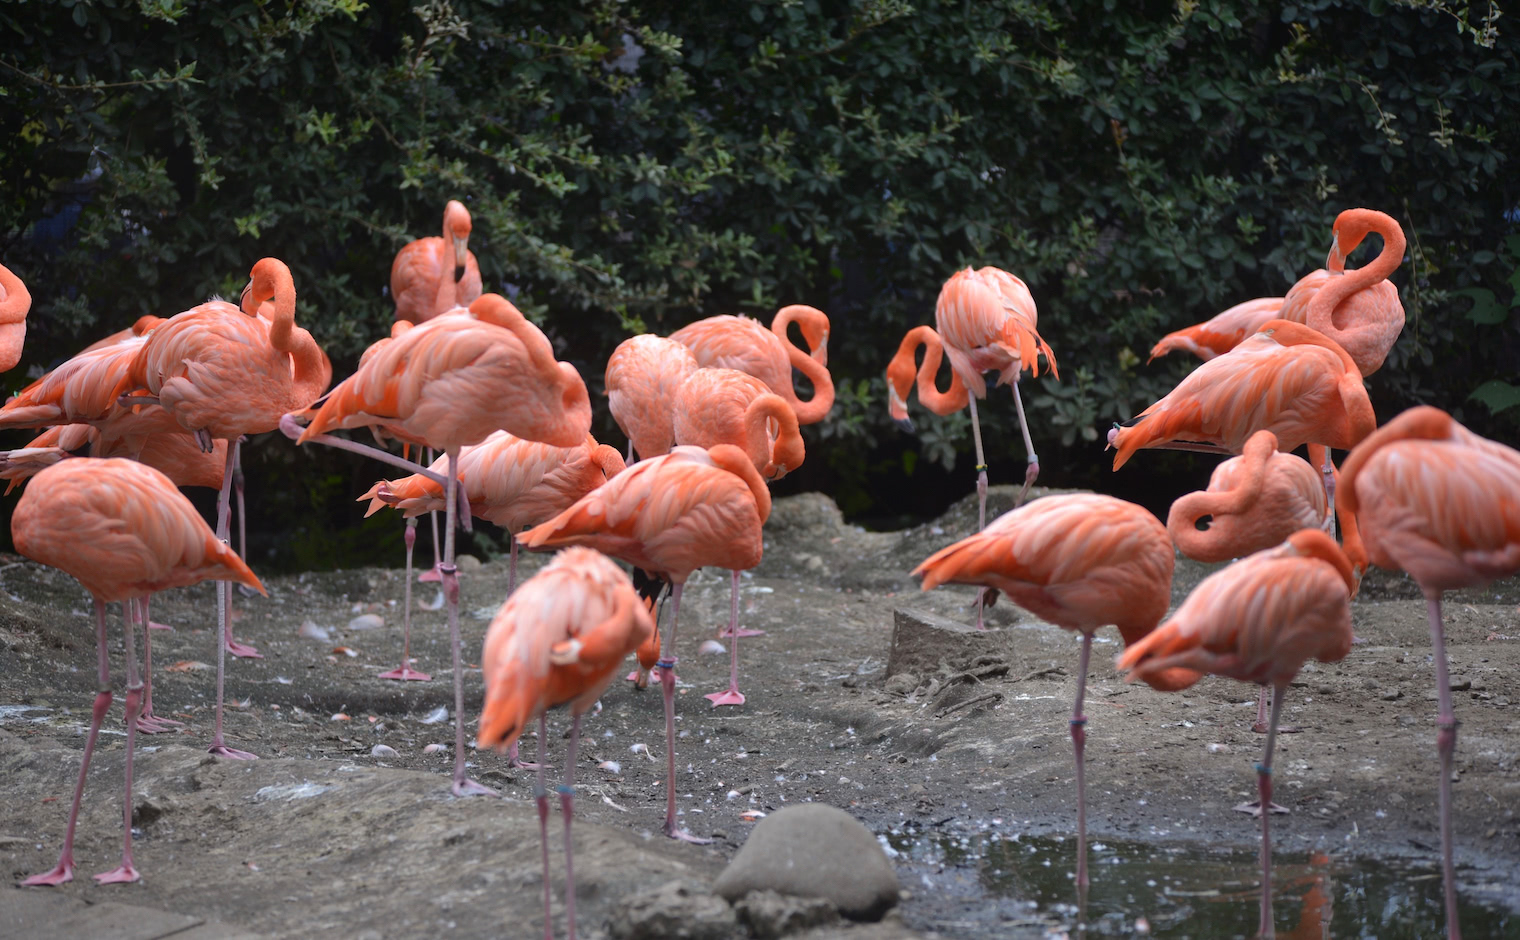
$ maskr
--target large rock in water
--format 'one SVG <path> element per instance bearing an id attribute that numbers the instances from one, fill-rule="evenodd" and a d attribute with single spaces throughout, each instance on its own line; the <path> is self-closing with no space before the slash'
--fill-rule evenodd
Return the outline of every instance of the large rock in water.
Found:
<path id="1" fill-rule="evenodd" d="M 789 806 L 762 820 L 713 886 L 713 892 L 734 902 L 753 891 L 772 890 L 782 894 L 828 899 L 843 916 L 858 920 L 877 920 L 897 902 L 899 889 L 895 871 L 879 843 L 867 828 L 842 809 L 815 803 Z"/>

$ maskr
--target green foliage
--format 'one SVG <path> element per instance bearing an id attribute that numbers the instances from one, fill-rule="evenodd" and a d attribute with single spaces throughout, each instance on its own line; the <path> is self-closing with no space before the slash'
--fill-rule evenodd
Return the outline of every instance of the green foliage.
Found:
<path id="1" fill-rule="evenodd" d="M 1382 418 L 1419 401 L 1445 406 L 1482 433 L 1512 438 L 1517 418 L 1501 391 L 1520 360 L 1514 170 L 1508 164 L 1520 141 L 1520 44 L 1491 4 L 1433 0 L 1179 0 L 1175 3 L 1098 0 L 658 2 L 252 0 L 224 5 L 155 0 L 0 5 L 0 252 L 34 291 L 27 364 L 40 367 L 144 313 L 171 314 L 215 292 L 235 293 L 255 259 L 270 253 L 291 263 L 300 293 L 299 318 L 333 354 L 340 377 L 391 319 L 385 289 L 391 256 L 407 240 L 436 232 L 445 199 L 466 199 L 487 289 L 506 290 L 596 386 L 611 346 L 633 330 L 669 331 L 702 315 L 739 311 L 767 317 L 784 302 L 813 302 L 834 317 L 830 365 L 841 387 L 837 413 L 809 434 L 810 458 L 793 485 L 825 488 L 858 513 L 929 508 L 970 487 L 966 420 L 918 421 L 926 436 L 913 443 L 887 423 L 880 374 L 904 328 L 930 320 L 939 285 L 958 265 L 998 264 L 1029 282 L 1064 379 L 1026 382 L 1025 399 L 1047 482 L 1117 487 L 1100 453 L 1103 428 L 1164 394 L 1191 365 L 1177 357 L 1146 367 L 1139 356 L 1161 335 L 1252 296 L 1279 294 L 1321 261 L 1337 211 L 1362 204 L 1394 214 L 1409 236 L 1409 262 L 1396 274 L 1409 318 L 1402 338 L 1370 385 Z M 1024 450 L 1005 392 L 981 409 L 994 480 L 1014 480 Z M 926 466 L 959 469 L 951 492 L 924 485 Z"/>

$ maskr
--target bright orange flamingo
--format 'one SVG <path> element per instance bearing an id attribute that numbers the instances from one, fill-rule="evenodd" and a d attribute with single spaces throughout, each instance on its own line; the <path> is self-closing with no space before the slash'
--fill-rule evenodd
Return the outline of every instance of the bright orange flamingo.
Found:
<path id="1" fill-rule="evenodd" d="M 765 479 L 778 480 L 802 464 L 805 454 L 796 416 L 791 407 L 758 379 L 733 369 L 701 368 L 692 373 L 677 391 L 674 414 L 675 444 L 708 447 L 727 442 L 744 450 Z"/>
<path id="2" fill-rule="evenodd" d="M 1384 568 L 1406 570 L 1420 586 L 1427 604 L 1440 711 L 1437 724 L 1440 762 L 1439 795 L 1448 936 L 1459 937 L 1454 878 L 1450 788 L 1457 731 L 1449 685 L 1440 597 L 1447 590 L 1482 585 L 1520 570 L 1520 505 L 1514 497 L 1520 490 L 1520 452 L 1474 434 L 1439 409 L 1423 406 L 1406 411 L 1367 438 L 1346 460 L 1342 476 L 1343 501 L 1358 517 L 1370 562 Z"/>
<path id="3" fill-rule="evenodd" d="M 5 266 L 0 264 L 0 371 L 6 371 L 15 367 L 21 356 L 25 335 L 25 319 L 31 305 L 31 297 L 22 280 Z"/>
<path id="4" fill-rule="evenodd" d="M 690 348 L 700 366 L 735 369 L 757 377 L 792 406 L 801 425 L 820 422 L 831 408 L 834 398 L 833 380 L 820 359 L 826 358 L 827 318 L 823 318 L 821 328 L 814 317 L 801 320 L 805 337 L 818 339 L 812 357 L 796 347 L 786 336 L 784 322 L 780 331 L 769 330 L 757 321 L 744 316 L 724 315 L 700 320 L 676 331 L 670 338 Z M 797 397 L 792 380 L 792 368 L 802 373 L 814 387 L 813 395 L 806 403 Z M 775 320 L 779 322 L 793 310 L 809 310 L 822 317 L 822 313 L 812 308 L 795 305 L 778 312 Z"/>
<path id="5" fill-rule="evenodd" d="M 680 342 L 651 334 L 640 334 L 621 342 L 609 359 L 605 373 L 605 388 L 613 418 L 629 439 L 629 462 L 635 453 L 641 460 L 667 453 L 674 444 L 673 417 L 676 394 L 684 380 L 699 367 L 692 351 Z"/>
<path id="6" fill-rule="evenodd" d="M 1120 670 L 1133 670 L 1131 678 L 1145 680 L 1161 674 L 1210 673 L 1274 687 L 1270 723 L 1261 762 L 1257 766 L 1261 809 L 1272 807 L 1271 763 L 1283 695 L 1307 659 L 1337 663 L 1349 653 L 1353 641 L 1349 600 L 1357 589 L 1350 562 L 1332 538 L 1316 527 L 1295 533 L 1284 545 L 1256 553 L 1203 580 L 1166 623 L 1124 652 L 1117 663 Z M 1269 812 L 1258 811 L 1262 827 L 1262 884 L 1260 936 L 1273 936 L 1271 904 Z"/>
<path id="7" fill-rule="evenodd" d="M 590 403 L 584 383 L 571 364 L 556 361 L 550 341 L 509 302 L 497 294 L 484 294 L 472 303 L 467 314 L 441 316 L 405 332 L 383 345 L 350 377 L 333 389 L 302 432 L 290 414 L 281 429 L 300 443 L 315 442 L 359 452 L 415 472 L 429 472 L 392 454 L 324 433 L 331 429 L 365 427 L 411 444 L 444 450 L 447 459 L 445 541 L 441 569 L 450 627 L 455 699 L 455 762 L 452 789 L 457 796 L 496 793 L 466 776 L 459 620 L 459 587 L 454 555 L 456 519 L 468 526 L 469 508 L 459 513 L 458 469 L 462 447 L 480 443 L 500 428 L 520 437 L 571 448 L 585 441 L 590 425 Z"/>
<path id="8" fill-rule="evenodd" d="M 547 710 L 568 704 L 571 714 L 570 741 L 565 760 L 565 784 L 559 788 L 564 829 L 567 933 L 575 940 L 575 895 L 571 833 L 574 776 L 581 719 L 608 687 L 623 659 L 656 631 L 652 619 L 626 574 L 608 558 L 588 548 L 567 548 L 504 602 L 488 628 L 481 657 L 485 694 L 476 746 L 515 750 L 519 736 L 535 716 L 538 720 L 539 757 L 536 793 L 544 870 L 545 938 L 553 940 L 547 826 L 549 807 L 544 768 L 547 762 Z"/>
<path id="9" fill-rule="evenodd" d="M 1345 350 L 1319 332 L 1291 321 L 1273 320 L 1227 354 L 1208 361 L 1184 378 L 1172 392 L 1129 421 L 1118 424 L 1108 433 L 1108 445 L 1116 450 L 1113 470 L 1118 470 L 1137 449 L 1158 448 L 1237 454 L 1256 430 L 1272 430 L 1280 450 L 1288 452 L 1308 443 L 1325 445 L 1324 486 L 1333 512 L 1334 487 L 1328 448 L 1351 449 L 1376 428 L 1374 413 L 1359 371 Z"/>
<path id="10" fill-rule="evenodd" d="M 92 719 L 58 865 L 49 872 L 26 879 L 23 885 L 58 885 L 72 880 L 74 832 L 90 760 L 102 720 L 112 701 L 108 664 L 105 606 L 110 600 L 123 602 L 127 678 L 126 715 L 127 740 L 124 815 L 125 832 L 122 865 L 94 878 L 102 884 L 140 880 L 132 859 L 132 760 L 142 688 L 136 667 L 131 613 L 138 600 L 154 592 L 211 579 L 231 579 L 263 591 L 258 578 L 209 528 L 191 504 L 162 473 L 134 461 L 122 459 L 65 460 L 36 474 L 17 504 L 12 520 L 13 541 L 21 554 L 74 576 L 94 598 L 98 654 L 98 689 L 92 710 Z"/>
<path id="11" fill-rule="evenodd" d="M 168 319 L 147 333 L 113 394 L 132 398 L 123 405 L 159 405 L 209 453 L 217 438 L 228 442 L 227 457 L 216 512 L 218 538 L 228 538 L 232 482 L 241 436 L 273 430 L 286 412 L 304 408 L 324 392 L 331 377 L 331 363 L 307 331 L 294 325 L 296 294 L 290 269 L 279 259 L 263 258 L 254 265 L 238 306 L 214 299 Z M 231 583 L 223 581 L 217 590 L 219 631 L 216 722 L 211 753 L 248 760 L 256 756 L 224 745 L 221 723 L 226 652 L 257 657 L 254 648 L 233 644 L 230 628 Z M 273 300 L 273 318 L 267 326 L 258 316 L 261 305 Z"/>
<path id="12" fill-rule="evenodd" d="M 1168 608 L 1175 556 L 1164 526 L 1143 507 L 1096 493 L 1047 496 L 1002 515 L 980 532 L 936 552 L 914 569 L 925 591 L 946 583 L 979 585 L 990 590 L 990 603 L 1001 590 L 1015 603 L 1048 622 L 1083 634 L 1071 731 L 1075 759 L 1078 817 L 1077 883 L 1084 890 L 1088 884 L 1086 861 L 1084 764 L 1085 724 L 1083 701 L 1093 634 L 1101 625 L 1116 624 L 1126 644 L 1133 644 L 1156 626 Z M 1169 688 L 1170 677 L 1157 677 L 1157 688 Z"/>
<path id="13" fill-rule="evenodd" d="M 941 393 L 936 386 L 936 375 L 943 359 L 944 343 L 932 327 L 923 324 L 908 331 L 887 369 L 889 415 L 904 431 L 913 432 L 914 426 L 907 411 L 907 397 L 916 385 L 920 402 L 933 413 L 944 417 L 967 407 L 969 398 L 964 382 L 951 370 L 948 391 Z M 925 349 L 925 355 L 915 374 L 914 366 L 917 349 L 921 346 Z"/>
<path id="14" fill-rule="evenodd" d="M 479 444 L 461 448 L 458 467 L 460 485 L 473 514 L 505 529 L 510 543 L 509 596 L 515 588 L 518 550 L 517 532 L 551 518 L 624 469 L 624 460 L 614 447 L 598 444 L 590 435 L 577 447 L 565 448 L 518 438 L 499 430 Z M 430 476 L 415 474 L 404 478 L 379 482 L 358 500 L 371 500 L 366 517 L 388 505 L 401 509 L 413 528 L 416 516 L 444 508 L 444 488 Z M 429 678 L 409 667 L 411 541 L 407 545 L 407 582 L 403 664 L 398 670 L 380 675 L 383 679 Z M 428 468 L 440 478 L 448 469 L 442 458 Z"/>
<path id="15" fill-rule="evenodd" d="M 682 587 L 692 573 L 706 564 L 731 569 L 731 629 L 737 628 L 739 571 L 759 565 L 763 551 L 761 528 L 771 509 L 770 492 L 747 456 L 737 447 L 721 444 L 707 450 L 679 445 L 666 455 L 636 463 L 551 520 L 522 534 L 524 547 L 538 550 L 579 544 L 598 549 L 672 583 L 672 614 L 668 631 L 662 635 L 660 666 L 666 721 L 667 755 L 667 811 L 664 829 L 668 836 L 687 841 L 704 842 L 677 826 L 674 744 L 675 641 Z M 733 671 L 729 690 L 710 697 L 716 705 L 744 703 Z"/>
<path id="16" fill-rule="evenodd" d="M 1359 208 L 1346 210 L 1339 214 L 1334 225 L 1332 247 L 1326 265 L 1337 271 L 1370 232 L 1383 238 L 1382 249 L 1373 261 L 1340 277 L 1331 277 L 1307 305 L 1302 322 L 1335 341 L 1347 351 L 1364 377 L 1380 368 L 1403 327 L 1405 316 L 1397 288 L 1386 279 L 1402 262 L 1406 245 L 1405 236 L 1396 220 L 1380 211 Z"/>
<path id="17" fill-rule="evenodd" d="M 998 371 L 998 384 L 1011 386 L 1026 448 L 1027 466 L 1024 484 L 1017 502 L 1021 504 L 1039 471 L 1038 459 L 1030 436 L 1018 386 L 1021 372 L 1028 369 L 1035 378 L 1039 375 L 1038 356 L 1043 352 L 1052 375 L 1060 378 L 1053 352 L 1037 331 L 1037 309 L 1025 282 L 1007 272 L 991 266 L 955 272 L 944 284 L 935 307 L 936 327 L 951 368 L 969 393 L 978 476 L 979 528 L 985 525 L 987 475 L 975 400 L 987 397 L 985 371 Z"/>
<path id="18" fill-rule="evenodd" d="M 395 320 L 419 323 L 429 320 L 453 308 L 467 306 L 482 294 L 482 281 L 476 257 L 468 249 L 468 239 L 472 229 L 471 215 L 463 204 L 451 199 L 445 207 L 441 237 L 427 237 L 410 242 L 396 254 L 390 273 L 390 287 L 395 306 Z"/>

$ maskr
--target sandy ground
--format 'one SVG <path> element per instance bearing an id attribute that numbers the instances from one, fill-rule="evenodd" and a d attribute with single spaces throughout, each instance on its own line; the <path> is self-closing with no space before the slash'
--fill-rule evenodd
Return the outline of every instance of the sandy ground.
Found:
<path id="1" fill-rule="evenodd" d="M 227 739 L 262 759 L 237 763 L 205 756 L 214 686 L 211 587 L 170 592 L 154 602 L 154 618 L 177 629 L 154 634 L 157 710 L 188 723 L 183 733 L 139 737 L 134 850 L 144 881 L 134 886 L 99 888 L 86 875 L 114 867 L 120 851 L 123 738 L 119 695 L 93 763 L 76 845 L 78 877 L 57 894 L 193 914 L 269 936 L 543 935 L 533 776 L 494 754 L 471 754 L 472 772 L 506 798 L 451 798 L 446 773 L 453 731 L 437 710 L 452 704 L 444 612 L 416 611 L 412 651 L 431 683 L 378 681 L 400 659 L 401 570 L 371 569 L 270 579 L 270 598 L 239 599 L 236 632 L 267 658 L 229 661 Z M 824 496 L 781 499 L 767 527 L 766 561 L 742 580 L 741 621 L 767 635 L 740 641 L 743 708 L 712 709 L 700 695 L 724 687 L 729 657 L 697 650 L 728 618 L 727 572 L 699 571 L 682 599 L 678 799 L 687 827 L 717 840 L 709 847 L 678 845 L 662 837 L 664 744 L 659 695 L 618 681 L 586 724 L 579 767 L 575 849 L 581 935 L 626 931 L 632 905 L 666 883 L 710 884 L 760 815 L 807 799 L 841 805 L 896 845 L 917 833 L 1066 836 L 1074 825 L 1069 717 L 1078 644 L 1073 636 L 1004 603 L 993 609 L 976 669 L 953 662 L 886 680 L 894 609 L 901 607 L 967 620 L 969 588 L 920 593 L 907 573 L 916 562 L 973 526 L 975 502 L 963 502 L 931 526 L 880 534 L 845 525 Z M 1360 642 L 1343 663 L 1307 667 L 1287 700 L 1284 718 L 1304 731 L 1280 738 L 1276 785 L 1292 814 L 1274 820 L 1274 843 L 1285 865 L 1319 851 L 1347 859 L 1408 858 L 1427 866 L 1436 857 L 1434 693 L 1424 602 L 1404 575 L 1376 572 L 1352 608 Z M 1124 685 L 1111 669 L 1118 637 L 1107 630 L 1096 647 L 1087 705 L 1089 828 L 1093 840 L 1253 850 L 1259 830 L 1229 807 L 1254 795 L 1254 688 L 1214 678 L 1176 696 Z M 56 858 L 89 714 L 95 658 L 89 600 L 68 576 L 10 557 L 0 569 L 0 856 L 11 879 L 48 869 Z M 1445 612 L 1459 729 L 1455 814 L 1462 895 L 1477 903 L 1520 909 L 1520 611 L 1520 584 L 1450 595 Z M 811 936 L 980 935 L 995 921 L 1000 935 L 1041 937 L 1071 920 L 1061 897 L 991 901 L 953 888 L 977 863 L 905 852 L 898 859 L 905 902 L 884 924 L 815 931 Z M 464 574 L 466 662 L 476 663 L 485 627 L 506 589 L 505 559 Z M 551 716 L 551 773 L 562 774 L 567 718 Z M 1179 561 L 1174 601 L 1211 569 Z M 465 673 L 470 736 L 481 693 L 478 668 Z M 550 821 L 556 896 L 563 889 L 558 812 Z M 120 622 L 112 607 L 113 671 L 120 683 Z M 988 518 L 1009 506 L 1012 491 L 995 488 Z M 367 612 L 385 621 L 371 630 L 348 626 Z"/>

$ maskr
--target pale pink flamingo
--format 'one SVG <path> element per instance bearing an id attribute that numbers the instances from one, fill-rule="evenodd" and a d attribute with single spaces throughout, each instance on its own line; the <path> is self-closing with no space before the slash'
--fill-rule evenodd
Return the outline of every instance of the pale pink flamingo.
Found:
<path id="1" fill-rule="evenodd" d="M 636 463 L 551 520 L 522 534 L 523 545 L 533 551 L 579 544 L 598 549 L 672 583 L 672 613 L 668 631 L 663 634 L 659 665 L 665 710 L 667 751 L 667 810 L 664 830 L 667 836 L 687 841 L 703 842 L 677 825 L 674 744 L 675 641 L 682 587 L 693 571 L 707 564 L 731 570 L 731 628 L 737 627 L 739 572 L 759 565 L 763 551 L 761 528 L 771 509 L 770 491 L 748 457 L 737 447 L 721 444 L 708 450 L 678 445 L 669 454 Z M 714 705 L 743 704 L 744 698 L 737 688 L 737 673 L 731 671 L 730 690 L 712 697 Z"/>
<path id="2" fill-rule="evenodd" d="M 7 371 L 15 367 L 21 357 L 25 336 L 25 321 L 31 305 L 31 297 L 21 278 L 4 266 L 0 264 L 0 371 Z"/>
<path id="3" fill-rule="evenodd" d="M 403 247 L 395 256 L 390 275 L 390 287 L 395 306 L 395 320 L 422 323 L 454 308 L 467 306 L 482 294 L 482 281 L 476 257 L 468 249 L 468 239 L 472 229 L 472 220 L 466 207 L 456 200 L 449 200 L 443 216 L 442 235 L 415 240 Z"/>
<path id="4" fill-rule="evenodd" d="M 216 513 L 218 538 L 228 538 L 231 490 L 241 435 L 274 430 L 285 413 L 304 408 L 323 394 L 331 377 L 331 363 L 309 333 L 294 324 L 296 293 L 289 268 L 277 258 L 263 258 L 254 265 L 238 306 L 214 299 L 170 318 L 147 333 L 113 394 L 130 398 L 124 406 L 158 405 L 196 439 L 203 451 L 212 452 L 216 438 L 229 442 Z M 216 721 L 211 753 L 241 759 L 252 759 L 255 755 L 228 747 L 224 742 L 221 723 L 226 652 L 256 656 L 256 649 L 234 645 L 230 628 L 231 583 L 222 581 L 217 590 L 219 631 Z M 257 315 L 262 304 L 273 300 L 273 319 L 267 324 Z"/>
<path id="5" fill-rule="evenodd" d="M 476 746 L 515 751 L 519 736 L 534 718 L 538 719 L 539 756 L 535 797 L 540 821 L 546 940 L 553 938 L 547 827 L 549 803 L 544 770 L 547 760 L 547 710 L 568 704 L 571 715 L 570 741 L 565 760 L 565 785 L 559 788 L 564 830 L 567 932 L 570 940 L 575 938 L 575 892 L 571 834 L 574 777 L 581 720 L 603 694 L 626 657 L 656 631 L 651 616 L 625 573 L 608 558 L 588 548 L 569 548 L 559 554 L 503 603 L 488 628 L 481 657 L 485 694 Z"/>
<path id="6" fill-rule="evenodd" d="M 459 586 L 453 557 L 459 498 L 458 469 L 462 447 L 480 443 L 500 428 L 526 439 L 570 448 L 583 442 L 590 430 L 590 406 L 584 381 L 570 364 L 556 361 L 549 340 L 509 302 L 497 294 L 484 294 L 472 303 L 467 315 L 443 315 L 405 332 L 376 351 L 355 374 L 334 388 L 304 431 L 297 431 L 293 414 L 281 428 L 301 443 L 316 442 L 353 450 L 414 471 L 426 470 L 387 453 L 326 434 L 329 429 L 365 427 L 411 444 L 444 450 L 447 459 L 445 536 L 442 572 L 451 639 L 455 708 L 455 747 L 452 791 L 458 796 L 496 793 L 466 776 L 459 622 Z"/>
<path id="7" fill-rule="evenodd" d="M 676 394 L 687 377 L 699 367 L 693 353 L 679 341 L 650 334 L 641 334 L 623 341 L 614 351 L 608 362 L 605 373 L 605 388 L 612 415 L 629 440 L 629 462 L 635 453 L 641 460 L 667 453 L 674 444 L 673 418 Z"/>
<path id="8" fill-rule="evenodd" d="M 826 416 L 834 400 L 833 382 L 823 361 L 827 339 L 827 318 L 814 308 L 794 305 L 779 311 L 775 319 L 782 329 L 767 329 L 757 321 L 747 317 L 730 315 L 716 316 L 697 321 L 676 331 L 670 338 L 691 348 L 699 366 L 735 369 L 757 377 L 791 405 L 801 425 L 817 423 Z M 813 311 L 799 322 L 810 343 L 817 339 L 811 356 L 796 347 L 786 335 L 785 323 L 801 311 Z M 793 386 L 792 371 L 795 367 L 813 386 L 812 398 L 804 402 L 799 399 Z"/>
<path id="9" fill-rule="evenodd" d="M 1439 409 L 1423 405 L 1404 412 L 1363 441 L 1346 460 L 1342 474 L 1343 502 L 1357 515 L 1370 561 L 1382 568 L 1406 570 L 1419 585 L 1426 599 L 1439 705 L 1437 744 L 1440 761 L 1439 793 L 1444 881 L 1448 935 L 1454 940 L 1460 935 L 1454 882 L 1451 810 L 1451 778 L 1457 731 L 1450 690 L 1441 603 L 1444 591 L 1482 585 L 1520 571 L 1520 506 L 1514 498 L 1520 491 L 1520 452 L 1472 433 Z"/>
<path id="10" fill-rule="evenodd" d="M 120 867 L 94 877 L 100 883 L 136 882 L 140 878 L 132 859 L 132 758 L 143 687 L 136 669 L 131 610 L 137 600 L 157 591 L 211 579 L 231 579 L 263 591 L 257 576 L 213 533 L 190 503 L 163 474 L 135 461 L 120 459 L 70 459 L 42 470 L 33 478 L 17 504 L 12 519 L 12 537 L 19 553 L 74 576 L 94 598 L 98 659 L 98 688 L 59 862 L 50 872 L 25 879 L 23 885 L 58 885 L 72 880 L 74 832 L 90 760 L 102 720 L 112 701 L 108 664 L 105 606 L 110 600 L 123 602 L 127 680 L 126 709 L 126 754 L 123 858 Z"/>
<path id="11" fill-rule="evenodd" d="M 978 585 L 990 590 L 990 603 L 1001 590 L 1015 603 L 1044 620 L 1083 635 L 1070 731 L 1074 749 L 1078 816 L 1077 885 L 1087 889 L 1084 764 L 1085 726 L 1083 703 L 1093 635 L 1100 626 L 1114 623 L 1128 646 L 1154 629 L 1169 605 L 1175 555 L 1164 525 L 1142 506 L 1095 493 L 1046 496 L 1004 514 L 981 531 L 932 554 L 913 571 L 926 591 L 946 583 Z M 1153 681 L 1157 688 L 1169 688 L 1191 676 L 1157 676 Z"/>
<path id="12" fill-rule="evenodd" d="M 1130 645 L 1118 660 L 1119 670 L 1133 670 L 1131 678 L 1149 681 L 1153 676 L 1210 673 L 1273 687 L 1270 723 L 1258 772 L 1262 878 L 1260 936 L 1272 937 L 1269 821 L 1272 807 L 1271 764 L 1282 701 L 1289 684 L 1309 658 L 1332 664 L 1346 657 L 1353 643 L 1349 601 L 1357 587 L 1350 563 L 1331 537 L 1317 527 L 1300 530 L 1279 547 L 1260 551 L 1204 579 L 1168 620 L 1139 642 Z"/>

